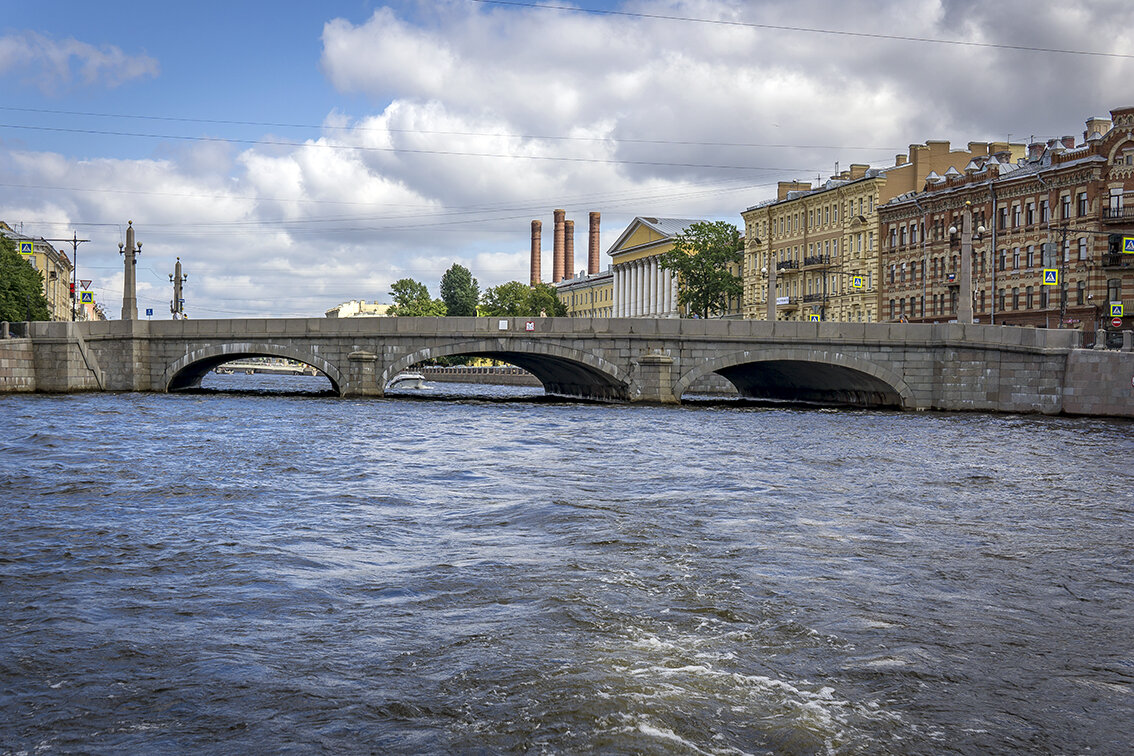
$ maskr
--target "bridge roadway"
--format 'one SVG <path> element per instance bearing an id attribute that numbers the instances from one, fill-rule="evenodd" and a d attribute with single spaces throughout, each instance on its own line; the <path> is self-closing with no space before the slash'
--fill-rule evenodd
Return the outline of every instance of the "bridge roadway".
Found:
<path id="1" fill-rule="evenodd" d="M 1076 349 L 1080 335 L 1077 331 L 950 324 L 791 323 L 742 320 L 559 318 L 314 318 L 52 323 L 31 323 L 29 333 L 34 364 L 33 390 L 55 392 L 95 390 L 167 392 L 195 387 L 216 365 L 241 358 L 265 356 L 298 360 L 323 372 L 342 396 L 381 396 L 390 378 L 424 360 L 455 355 L 488 357 L 514 364 L 536 375 L 549 393 L 599 400 L 674 403 L 700 377 L 716 372 L 733 383 L 741 396 L 896 408 L 1131 415 L 1134 354 Z"/>

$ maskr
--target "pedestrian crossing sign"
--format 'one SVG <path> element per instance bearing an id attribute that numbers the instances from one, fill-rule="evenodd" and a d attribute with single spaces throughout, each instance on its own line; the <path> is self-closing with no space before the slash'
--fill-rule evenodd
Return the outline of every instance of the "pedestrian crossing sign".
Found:
<path id="1" fill-rule="evenodd" d="M 32 255 L 34 252 L 34 243 L 29 240 L 20 240 L 18 243 L 18 250 L 21 255 Z"/>
<path id="2" fill-rule="evenodd" d="M 1124 309 L 1122 302 L 1110 302 L 1110 316 L 1114 318 L 1120 318 L 1125 317 L 1123 313 Z"/>
<path id="3" fill-rule="evenodd" d="M 811 313 L 808 318 L 810 322 L 820 322 L 821 318 L 820 314 Z"/>
<path id="4" fill-rule="evenodd" d="M 1134 236 L 1123 236 L 1123 253 L 1134 254 Z"/>
<path id="5" fill-rule="evenodd" d="M 852 276 L 851 281 L 851 288 L 856 289 L 864 289 L 864 276 Z"/>
<path id="6" fill-rule="evenodd" d="M 1058 285 L 1058 269 L 1043 269 L 1043 285 L 1048 286 L 1053 286 Z"/>
<path id="7" fill-rule="evenodd" d="M 94 304 L 93 291 L 80 291 L 80 302 L 83 304 Z"/>

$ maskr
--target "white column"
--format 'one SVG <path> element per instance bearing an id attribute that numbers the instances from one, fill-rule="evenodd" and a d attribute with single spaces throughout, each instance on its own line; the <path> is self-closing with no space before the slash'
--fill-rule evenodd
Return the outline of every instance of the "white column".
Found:
<path id="1" fill-rule="evenodd" d="M 623 300 L 620 293 L 623 285 L 623 273 L 616 264 L 612 269 L 614 277 L 610 279 L 610 289 L 613 300 L 610 304 L 613 308 L 610 314 L 614 317 L 618 317 L 618 308 Z"/>
<path id="2" fill-rule="evenodd" d="M 671 273 L 667 287 L 667 295 L 669 299 L 669 310 L 671 314 L 678 315 L 677 284 L 676 277 Z"/>
<path id="3" fill-rule="evenodd" d="M 638 300 L 637 293 L 639 273 L 637 261 L 629 263 L 630 269 L 630 279 L 629 308 L 628 317 L 635 317 L 637 313 Z"/>
<path id="4" fill-rule="evenodd" d="M 659 284 L 660 274 L 657 257 L 650 258 L 651 274 L 651 315 L 657 317 L 660 313 L 660 295 L 661 293 Z"/>
<path id="5" fill-rule="evenodd" d="M 670 287 L 672 273 L 668 270 L 664 270 L 662 278 L 662 315 L 667 317 L 671 314 L 672 304 L 671 290 Z"/>
<path id="6" fill-rule="evenodd" d="M 635 262 L 635 274 L 636 272 L 634 298 L 635 302 L 634 313 L 634 317 L 641 317 L 643 313 L 644 270 L 641 259 Z"/>

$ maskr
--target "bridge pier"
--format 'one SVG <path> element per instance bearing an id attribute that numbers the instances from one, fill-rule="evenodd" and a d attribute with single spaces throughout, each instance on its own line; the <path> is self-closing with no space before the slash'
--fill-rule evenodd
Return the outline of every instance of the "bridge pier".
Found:
<path id="1" fill-rule="evenodd" d="M 375 353 L 362 350 L 349 353 L 348 358 L 347 379 L 340 388 L 340 395 L 345 396 L 375 396 L 380 397 L 384 395 L 384 387 L 378 379 L 381 374 L 377 364 L 378 358 Z"/>
<path id="2" fill-rule="evenodd" d="M 680 400 L 673 394 L 673 370 L 674 358 L 657 350 L 648 353 L 640 356 L 634 361 L 637 368 L 636 378 L 642 393 L 633 400 L 640 402 L 671 404 L 677 404 Z"/>

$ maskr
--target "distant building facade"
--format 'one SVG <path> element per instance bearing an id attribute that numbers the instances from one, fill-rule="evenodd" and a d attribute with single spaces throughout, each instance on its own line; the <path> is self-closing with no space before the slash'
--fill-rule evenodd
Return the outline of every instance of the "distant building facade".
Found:
<path id="1" fill-rule="evenodd" d="M 881 265 L 878 208 L 897 195 L 919 189 L 930 174 L 1000 149 L 1023 156 L 1023 145 L 970 143 L 967 150 L 951 150 L 948 141 L 929 141 L 923 145 L 911 145 L 907 155 L 897 155 L 893 166 L 878 170 L 864 164 L 854 164 L 817 187 L 807 182 L 780 182 L 776 199 L 756 205 L 741 213 L 745 223 L 744 317 L 767 318 L 770 275 L 775 277 L 776 320 L 831 320 L 868 323 L 881 319 Z"/>
<path id="2" fill-rule="evenodd" d="M 380 304 L 376 301 L 370 304 L 363 300 L 352 300 L 325 311 L 325 316 L 329 318 L 374 317 L 385 317 L 391 305 Z"/>
<path id="3" fill-rule="evenodd" d="M 614 309 L 613 294 L 613 272 L 609 267 L 604 271 L 592 274 L 581 271 L 573 277 L 565 278 L 554 284 L 558 298 L 566 306 L 568 317 L 611 317 Z"/>
<path id="4" fill-rule="evenodd" d="M 972 241 L 973 314 L 977 322 L 1027 326 L 1079 328 L 1091 332 L 1101 327 L 1116 330 L 1134 325 L 1130 310 L 1134 302 L 1134 256 L 1110 247 L 1112 236 L 1134 236 L 1134 107 L 1111 110 L 1111 118 L 1087 119 L 1082 143 L 1070 136 L 1029 145 L 1026 158 L 1017 159 L 1003 152 L 979 157 L 927 177 L 923 190 L 899 196 L 879 210 L 883 244 L 883 319 L 916 322 L 946 322 L 957 318 L 960 277 L 960 234 L 965 208 L 973 213 L 973 228 L 985 227 Z M 1118 327 L 1112 324 L 1111 303 L 1124 304 Z M 1045 286 L 1045 278 L 1059 281 Z"/>
<path id="5" fill-rule="evenodd" d="M 15 231 L 6 223 L 0 220 L 0 234 L 16 243 L 23 241 L 32 241 L 34 253 L 24 258 L 43 276 L 43 289 L 52 321 L 72 321 L 71 282 L 73 271 L 73 264 L 65 252 L 55 249 L 52 244 L 41 237 L 28 236 Z"/>

